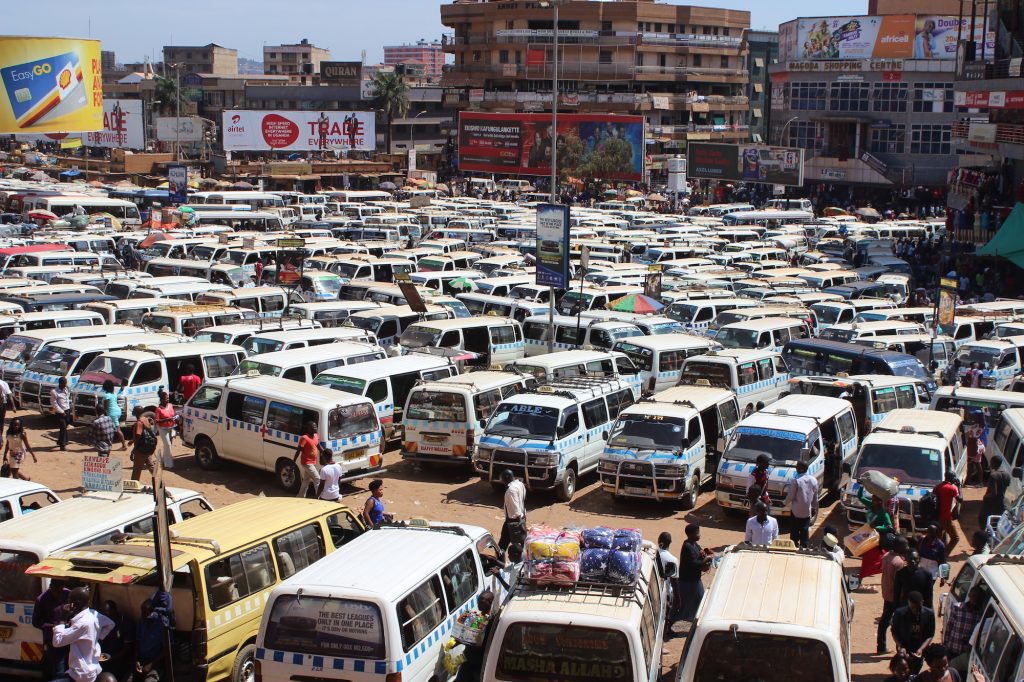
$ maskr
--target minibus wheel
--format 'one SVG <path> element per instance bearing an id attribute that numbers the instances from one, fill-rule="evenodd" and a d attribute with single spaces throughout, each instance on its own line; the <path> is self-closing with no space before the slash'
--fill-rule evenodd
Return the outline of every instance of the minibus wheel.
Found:
<path id="1" fill-rule="evenodd" d="M 221 464 L 221 460 L 213 443 L 208 438 L 202 438 L 197 440 L 194 455 L 197 463 L 203 470 L 213 470 L 218 468 Z"/>
<path id="2" fill-rule="evenodd" d="M 561 501 L 566 502 L 571 501 L 576 489 L 576 472 L 575 465 L 570 465 L 564 472 L 562 483 L 556 489 L 557 498 Z"/>
<path id="3" fill-rule="evenodd" d="M 232 682 L 254 682 L 255 678 L 255 657 L 256 649 L 255 645 L 250 643 L 243 646 L 237 653 L 232 669 L 231 678 Z"/>
<path id="4" fill-rule="evenodd" d="M 301 483 L 299 470 L 294 462 L 286 459 L 279 459 L 276 466 L 276 473 L 279 484 L 285 491 L 291 494 L 297 493 Z"/>

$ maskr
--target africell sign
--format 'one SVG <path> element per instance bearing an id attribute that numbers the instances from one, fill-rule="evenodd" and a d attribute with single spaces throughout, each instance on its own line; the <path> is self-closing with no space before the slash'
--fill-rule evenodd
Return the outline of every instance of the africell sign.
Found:
<path id="1" fill-rule="evenodd" d="M 353 150 L 372 151 L 376 148 L 375 117 L 373 112 L 324 111 L 246 111 L 231 110 L 223 112 L 223 146 L 225 151 L 264 151 L 271 150 L 294 151 L 328 151 Z"/>

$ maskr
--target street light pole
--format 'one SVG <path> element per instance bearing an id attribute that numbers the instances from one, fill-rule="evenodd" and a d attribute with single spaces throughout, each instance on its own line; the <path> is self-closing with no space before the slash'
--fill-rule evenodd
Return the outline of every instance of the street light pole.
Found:
<path id="1" fill-rule="evenodd" d="M 176 111 L 175 122 L 175 138 L 174 159 L 176 163 L 180 161 L 180 103 L 181 99 L 180 90 L 180 63 L 172 65 L 175 70 L 176 87 L 175 98 Z"/>
<path id="2" fill-rule="evenodd" d="M 410 142 L 408 152 L 414 152 L 415 148 L 415 131 L 414 133 L 415 120 L 421 116 L 429 112 L 426 110 L 422 110 L 413 117 L 410 122 L 409 140 Z M 407 154 L 407 165 L 410 158 L 412 157 Z"/>
<path id="3" fill-rule="evenodd" d="M 550 138 L 551 144 L 551 177 L 550 200 L 551 204 L 556 204 L 558 199 L 557 162 L 557 137 L 558 83 L 558 69 L 559 5 L 565 0 L 545 0 L 540 3 L 542 7 L 553 7 L 553 48 L 552 71 L 552 118 Z M 549 320 L 547 349 L 548 353 L 554 353 L 554 335 L 555 291 L 554 287 L 549 287 Z M 569 244 L 565 243 L 562 248 L 569 249 Z"/>

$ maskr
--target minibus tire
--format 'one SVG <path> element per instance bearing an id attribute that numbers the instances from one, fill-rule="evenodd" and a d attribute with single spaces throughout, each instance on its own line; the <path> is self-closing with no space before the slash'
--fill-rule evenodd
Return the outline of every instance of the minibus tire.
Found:
<path id="1" fill-rule="evenodd" d="M 247 643 L 241 647 L 236 655 L 232 668 L 231 677 L 231 682 L 253 682 L 255 678 L 255 658 L 256 648 L 254 643 Z"/>
<path id="2" fill-rule="evenodd" d="M 301 475 L 295 462 L 283 458 L 278 460 L 275 469 L 278 482 L 282 489 L 293 495 L 297 493 L 301 484 Z M 289 474 L 285 474 L 290 470 L 290 477 L 292 480 L 292 484 L 288 483 Z"/>
<path id="3" fill-rule="evenodd" d="M 559 500 L 565 502 L 570 502 L 576 490 L 576 480 L 577 476 L 576 472 L 575 465 L 571 465 L 565 469 L 562 482 L 556 487 L 556 495 Z"/>
<path id="4" fill-rule="evenodd" d="M 221 460 L 213 443 L 207 438 L 204 437 L 197 440 L 194 455 L 196 461 L 199 467 L 205 470 L 214 470 L 220 467 Z"/>
<path id="5" fill-rule="evenodd" d="M 697 499 L 700 493 L 700 474 L 698 471 L 691 480 L 691 486 L 689 490 L 681 499 L 681 506 L 683 510 L 692 510 L 696 505 Z"/>

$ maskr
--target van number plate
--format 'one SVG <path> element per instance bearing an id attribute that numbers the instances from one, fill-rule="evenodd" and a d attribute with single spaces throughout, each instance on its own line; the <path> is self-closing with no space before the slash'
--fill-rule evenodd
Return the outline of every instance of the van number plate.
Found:
<path id="1" fill-rule="evenodd" d="M 638 496 L 650 496 L 651 492 L 647 489 L 638 487 L 624 486 L 623 490 L 625 494 L 629 495 Z"/>
<path id="2" fill-rule="evenodd" d="M 0 641 L 5 641 L 11 638 L 14 632 L 13 628 L 7 627 L 0 627 Z"/>
<path id="3" fill-rule="evenodd" d="M 366 449 L 361 449 L 357 450 L 346 452 L 344 457 L 346 461 L 358 459 L 365 457 L 367 453 Z"/>

